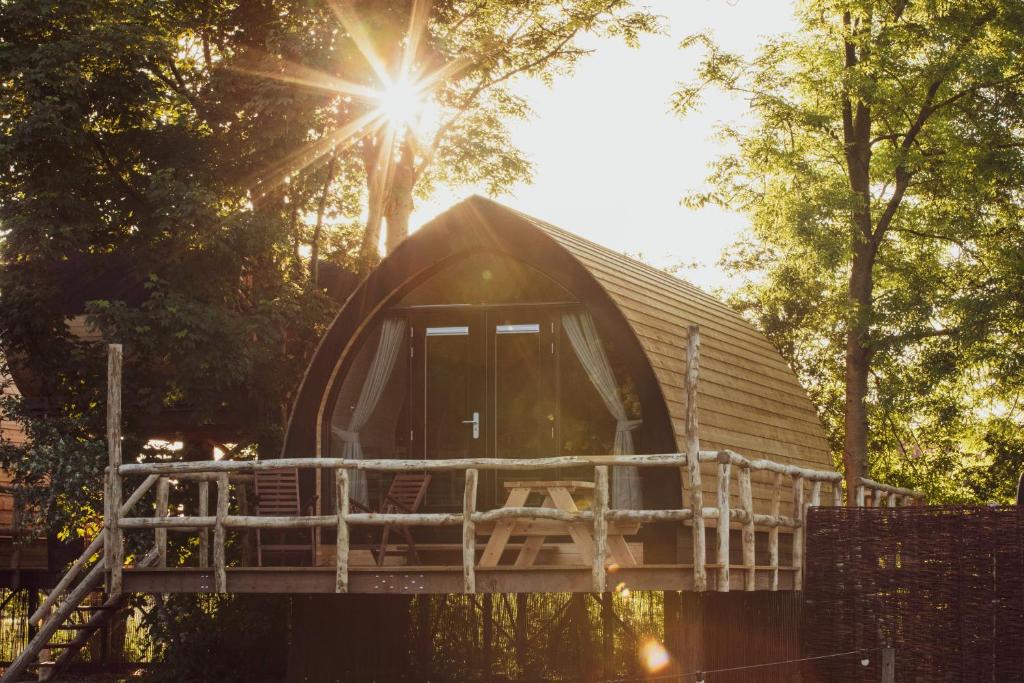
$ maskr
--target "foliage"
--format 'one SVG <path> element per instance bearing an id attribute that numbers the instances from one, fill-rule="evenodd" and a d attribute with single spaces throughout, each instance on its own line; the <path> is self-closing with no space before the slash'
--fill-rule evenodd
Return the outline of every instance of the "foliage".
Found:
<path id="1" fill-rule="evenodd" d="M 749 98 L 755 121 L 721 128 L 720 136 L 733 149 L 714 165 L 707 190 L 689 197 L 691 205 L 716 204 L 743 212 L 751 219 L 751 232 L 723 256 L 726 267 L 748 277 L 733 299 L 769 336 L 798 371 L 820 409 L 837 456 L 845 451 L 848 470 L 859 402 L 866 404 L 871 475 L 925 489 L 935 501 L 1005 499 L 1024 460 L 1021 405 L 1024 316 L 1024 236 L 1020 179 L 1024 174 L 1024 77 L 1018 57 L 1024 47 L 1024 11 L 1019 3 L 997 0 L 936 2 L 806 0 L 798 6 L 799 31 L 767 42 L 751 62 L 720 50 L 707 35 L 692 36 L 686 46 L 702 45 L 707 51 L 696 81 L 680 87 L 674 104 L 682 114 L 698 104 L 705 87 L 718 87 Z"/>
<path id="2" fill-rule="evenodd" d="M 288 639 L 287 632 L 288 598 L 281 596 L 206 596 L 194 594 L 173 594 L 164 598 L 150 611 L 147 619 L 151 635 L 157 645 L 157 654 L 141 680 L 147 683 L 217 681 L 241 683 L 284 680 Z"/>
<path id="3" fill-rule="evenodd" d="M 274 192 L 250 196 L 251 178 L 322 128 L 322 97 L 292 85 L 259 82 L 227 65 L 226 58 L 271 44 L 315 58 L 323 48 L 307 29 L 311 22 L 327 26 L 330 12 L 301 2 L 278 2 L 278 13 L 250 3 L 163 3 L 74 0 L 60 3 L 8 2 L 0 7 L 0 151 L 0 218 L 3 228 L 0 315 L 3 347 L 28 398 L 9 400 L 8 413 L 27 422 L 32 456 L 7 443 L 3 456 L 25 498 L 37 503 L 54 528 L 67 532 L 98 507 L 104 398 L 104 349 L 72 338 L 64 324 L 69 315 L 85 313 L 102 337 L 125 345 L 125 454 L 133 460 L 153 431 L 154 418 L 176 410 L 184 425 L 226 425 L 238 440 L 256 440 L 267 453 L 279 443 L 292 393 L 333 305 L 310 281 L 300 247 L 311 239 L 310 213 L 316 211 L 327 178 L 315 167 Z M 340 172 L 330 179 L 325 210 L 330 214 L 358 212 L 359 184 Z M 345 225 L 327 228 L 321 257 L 345 264 L 355 240 Z"/>

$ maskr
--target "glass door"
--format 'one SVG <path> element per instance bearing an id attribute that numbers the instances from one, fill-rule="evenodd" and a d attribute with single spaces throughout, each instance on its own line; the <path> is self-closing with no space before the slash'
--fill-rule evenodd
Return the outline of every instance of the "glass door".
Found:
<path id="1" fill-rule="evenodd" d="M 488 436 L 491 457 L 524 459 L 556 455 L 558 421 L 556 403 L 557 352 L 554 317 L 550 311 L 541 309 L 519 309 L 507 311 L 491 311 L 486 315 L 489 341 L 489 409 L 492 415 Z M 490 506 L 502 506 L 506 497 L 504 481 L 523 477 L 512 473 L 491 473 L 488 477 L 489 500 L 480 500 Z"/>
<path id="2" fill-rule="evenodd" d="M 485 453 L 484 429 L 486 420 L 483 393 L 484 355 L 483 314 L 434 310 L 421 312 L 411 316 L 413 395 L 412 407 L 413 419 L 411 434 L 413 458 L 437 459 L 482 457 Z M 465 475 L 459 473 L 436 472 L 432 478 L 425 503 L 428 508 L 461 508 Z"/>

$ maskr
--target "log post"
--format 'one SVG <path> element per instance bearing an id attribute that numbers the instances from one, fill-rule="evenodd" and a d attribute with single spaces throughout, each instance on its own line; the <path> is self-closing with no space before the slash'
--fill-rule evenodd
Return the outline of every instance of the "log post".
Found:
<path id="1" fill-rule="evenodd" d="M 348 469 L 338 467 L 335 471 L 335 491 L 337 522 L 336 557 L 336 580 L 335 593 L 348 593 L 348 572 L 350 543 L 349 538 L 349 528 L 347 518 L 349 511 L 349 482 Z"/>
<path id="2" fill-rule="evenodd" d="M 168 517 L 169 492 L 169 479 L 166 477 L 160 477 L 157 483 L 156 498 L 156 515 L 159 519 Z M 157 566 L 163 568 L 167 566 L 167 528 L 156 528 L 154 532 L 155 544 L 157 552 Z"/>
<path id="3" fill-rule="evenodd" d="M 592 568 L 593 592 L 602 593 L 606 590 L 607 523 L 606 513 L 608 509 L 609 486 L 608 466 L 595 466 L 594 515 L 594 535 L 595 549 Z"/>
<path id="4" fill-rule="evenodd" d="M 494 621 L 493 606 L 493 597 L 491 593 L 485 593 L 482 598 L 482 612 L 483 666 L 484 680 L 492 680 L 493 660 Z"/>
<path id="5" fill-rule="evenodd" d="M 793 518 L 797 521 L 797 525 L 793 532 L 792 547 L 792 560 L 794 572 L 794 590 L 802 590 L 803 568 L 803 548 L 806 518 L 804 500 L 804 476 L 793 476 Z"/>
<path id="6" fill-rule="evenodd" d="M 514 631 L 515 651 L 519 680 L 530 680 L 529 672 L 533 669 L 530 655 L 532 651 L 529 646 L 528 627 L 528 613 L 529 609 L 528 594 L 524 593 L 515 593 L 515 600 L 516 607 L 515 612 Z"/>
<path id="7" fill-rule="evenodd" d="M 890 647 L 884 647 L 881 651 L 881 683 L 895 683 L 896 679 L 895 672 L 895 649 Z"/>
<path id="8" fill-rule="evenodd" d="M 209 515 L 209 481 L 205 479 L 199 481 L 198 486 L 198 514 L 201 518 Z M 199 530 L 199 568 L 208 568 L 209 564 L 209 529 L 205 528 Z"/>
<path id="9" fill-rule="evenodd" d="M 900 496 L 894 493 L 890 493 L 887 498 L 888 507 L 892 508 L 893 507 L 897 507 L 899 503 Z"/>
<path id="10" fill-rule="evenodd" d="M 739 493 L 741 506 L 745 516 L 742 529 L 742 546 L 743 562 L 745 566 L 744 591 L 754 591 L 756 582 L 755 531 L 751 476 L 750 467 L 741 467 L 738 474 Z"/>
<path id="11" fill-rule="evenodd" d="M 858 485 L 856 488 L 856 496 L 855 501 L 857 507 L 865 507 L 865 499 L 866 491 L 864 485 Z"/>
<path id="12" fill-rule="evenodd" d="M 688 346 L 686 364 L 686 433 L 687 467 L 691 493 L 692 526 L 693 534 L 693 571 L 695 591 L 707 591 L 705 525 L 703 515 L 703 496 L 701 472 L 699 458 L 699 428 L 697 394 L 699 375 L 699 326 L 691 324 L 688 328 Z"/>
<path id="13" fill-rule="evenodd" d="M 475 579 L 476 545 L 475 523 L 472 519 L 476 509 L 478 470 L 474 468 L 466 469 L 465 480 L 463 515 L 463 559 L 464 593 L 472 594 L 476 592 Z"/>
<path id="14" fill-rule="evenodd" d="M 215 586 L 217 593 L 227 593 L 225 545 L 226 541 L 226 529 L 224 523 L 229 511 L 229 481 L 227 473 L 220 473 L 217 477 L 217 493 L 216 520 L 214 530 L 214 546 L 213 550 L 214 558 Z"/>
<path id="15" fill-rule="evenodd" d="M 727 453 L 719 453 L 718 470 L 717 493 L 718 518 L 717 525 L 717 555 L 718 573 L 717 590 L 721 592 L 728 592 L 730 588 L 730 491 L 731 461 Z"/>
<path id="16" fill-rule="evenodd" d="M 811 488 L 811 493 L 809 506 L 813 507 L 817 507 L 821 505 L 821 494 L 822 482 L 819 480 L 813 480 Z"/>
<path id="17" fill-rule="evenodd" d="M 255 563 L 252 542 L 253 533 L 251 529 L 243 529 L 240 535 L 240 558 L 242 566 L 251 566 Z M 238 511 L 241 516 L 249 516 L 251 513 L 249 502 L 248 489 L 248 482 L 238 481 L 235 485 L 235 494 Z"/>
<path id="18" fill-rule="evenodd" d="M 107 567 L 110 573 L 110 595 L 119 595 L 122 590 L 122 575 L 124 560 L 124 541 L 120 523 L 122 500 L 122 480 L 119 469 L 122 463 L 122 404 L 123 353 L 121 344 L 109 344 L 108 349 L 107 407 L 107 425 L 109 500 L 107 506 L 109 516 L 105 557 Z"/>
<path id="19" fill-rule="evenodd" d="M 602 674 L 605 679 L 613 678 L 616 670 L 614 658 L 614 627 L 613 596 L 611 592 L 605 592 L 600 595 L 601 609 L 602 635 Z M 669 642 L 666 637 L 665 642 Z"/>
<path id="20" fill-rule="evenodd" d="M 878 508 L 883 507 L 882 503 L 883 499 L 887 497 L 887 492 L 879 488 L 874 491 L 873 503 L 873 507 Z"/>
<path id="21" fill-rule="evenodd" d="M 773 524 L 769 531 L 769 563 L 771 570 L 770 587 L 772 591 L 777 591 L 779 584 L 779 524 Z M 781 513 L 781 495 L 784 475 L 780 472 L 775 472 L 774 477 L 770 511 L 770 515 L 777 520 Z"/>
<path id="22" fill-rule="evenodd" d="M 832 505 L 835 507 L 842 507 L 842 485 L 841 481 L 832 481 Z"/>

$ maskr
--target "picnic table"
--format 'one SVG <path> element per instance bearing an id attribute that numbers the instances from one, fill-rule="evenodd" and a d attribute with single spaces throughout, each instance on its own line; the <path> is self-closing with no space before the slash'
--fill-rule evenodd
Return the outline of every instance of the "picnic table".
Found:
<path id="1" fill-rule="evenodd" d="M 594 554 L 594 541 L 591 522 L 568 522 L 546 519 L 514 519 L 496 521 L 479 563 L 479 567 L 496 567 L 512 536 L 522 536 L 526 538 L 515 561 L 515 568 L 532 567 L 548 536 L 570 536 L 584 563 L 591 564 Z M 578 512 L 577 501 L 588 504 L 593 497 L 594 483 L 572 480 L 547 480 L 543 481 L 510 481 L 503 484 L 508 493 L 504 508 L 524 508 L 532 492 L 540 493 L 542 501 L 540 506 L 570 512 Z M 635 567 L 637 564 L 624 537 L 637 533 L 640 523 L 608 521 L 607 546 L 611 561 L 622 567 Z"/>

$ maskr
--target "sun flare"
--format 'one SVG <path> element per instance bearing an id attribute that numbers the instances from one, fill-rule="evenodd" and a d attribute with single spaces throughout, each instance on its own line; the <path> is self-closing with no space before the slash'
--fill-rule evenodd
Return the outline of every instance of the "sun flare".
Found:
<path id="1" fill-rule="evenodd" d="M 416 84 L 408 79 L 400 79 L 389 84 L 380 92 L 378 107 L 388 123 L 394 127 L 401 127 L 414 125 L 425 105 L 425 99 L 424 94 Z"/>

